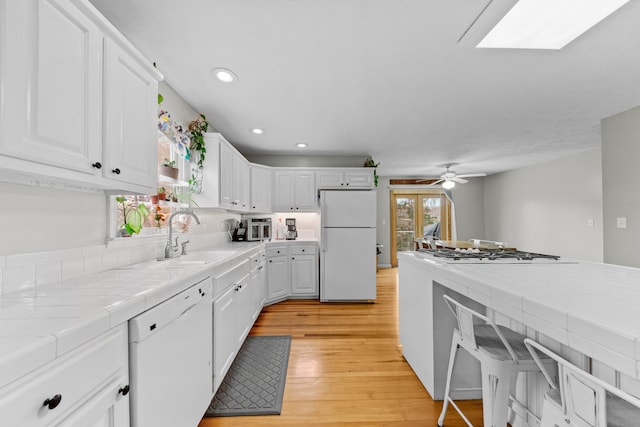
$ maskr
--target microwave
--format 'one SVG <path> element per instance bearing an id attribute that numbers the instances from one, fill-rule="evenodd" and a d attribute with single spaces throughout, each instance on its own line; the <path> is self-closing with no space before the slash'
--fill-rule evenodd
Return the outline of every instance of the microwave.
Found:
<path id="1" fill-rule="evenodd" d="M 271 218 L 251 218 L 246 220 L 247 222 L 247 240 L 252 241 L 258 241 L 271 240 L 272 236 L 272 229 Z"/>

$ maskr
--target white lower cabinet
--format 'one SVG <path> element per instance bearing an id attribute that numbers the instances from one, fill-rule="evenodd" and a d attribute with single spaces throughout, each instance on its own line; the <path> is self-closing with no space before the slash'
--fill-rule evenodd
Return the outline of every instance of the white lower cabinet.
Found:
<path id="1" fill-rule="evenodd" d="M 129 426 L 129 402 L 127 325 L 123 324 L 95 338 L 89 342 L 65 354 L 12 383 L 0 389 L 0 418 L 2 426 L 38 427 L 43 426 L 86 427 L 98 426 L 121 427 Z"/>
<path id="2" fill-rule="evenodd" d="M 221 383 L 253 325 L 262 308 L 265 295 L 266 282 L 264 272 L 264 251 L 260 251 L 249 256 L 249 260 L 244 258 L 217 277 L 216 288 L 220 289 L 219 296 L 214 296 L 213 311 L 213 388 L 215 393 Z"/>
<path id="3" fill-rule="evenodd" d="M 291 256 L 291 292 L 292 296 L 319 296 L 318 277 L 318 254 L 316 245 L 297 245 L 290 248 Z"/>
<path id="4" fill-rule="evenodd" d="M 267 273 L 268 291 L 267 302 L 271 303 L 279 301 L 289 297 L 317 298 L 319 294 L 318 287 L 318 249 L 316 243 L 282 243 L 267 247 Z"/>
<path id="5" fill-rule="evenodd" d="M 287 298 L 290 294 L 290 267 L 288 249 L 286 245 L 281 246 L 267 247 L 267 287 L 268 289 L 267 302 L 270 303 Z"/>

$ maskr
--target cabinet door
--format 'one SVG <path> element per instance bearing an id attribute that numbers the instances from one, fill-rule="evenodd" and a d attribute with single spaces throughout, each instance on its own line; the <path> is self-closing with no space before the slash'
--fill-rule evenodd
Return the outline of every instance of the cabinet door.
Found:
<path id="1" fill-rule="evenodd" d="M 250 199 L 250 176 L 249 167 L 243 157 L 236 153 L 233 154 L 233 201 L 234 209 L 240 211 L 246 211 L 249 209 Z"/>
<path id="2" fill-rule="evenodd" d="M 234 360 L 236 352 L 236 331 L 238 319 L 236 308 L 234 304 L 234 299 L 236 292 L 236 287 L 234 286 L 214 301 L 213 308 L 213 339 L 214 367 L 213 374 L 214 392 L 218 389 L 226 373 Z"/>
<path id="3" fill-rule="evenodd" d="M 315 173 L 311 171 L 302 171 L 298 172 L 295 172 L 295 211 L 315 211 L 317 206 L 316 200 L 315 177 Z"/>
<path id="4" fill-rule="evenodd" d="M 344 174 L 340 171 L 321 171 L 316 173 L 316 182 L 318 188 L 338 188 L 343 186 L 344 182 Z"/>
<path id="5" fill-rule="evenodd" d="M 290 272 L 288 259 L 288 255 L 282 255 L 280 256 L 270 257 L 267 264 L 268 295 L 267 298 L 268 301 L 273 301 L 287 297 L 290 292 Z"/>
<path id="6" fill-rule="evenodd" d="M 361 188 L 373 188 L 373 172 L 364 172 L 366 171 L 358 172 L 353 171 L 351 172 L 345 172 L 345 180 L 346 186 L 350 187 Z"/>
<path id="7" fill-rule="evenodd" d="M 157 96 L 158 92 L 157 81 L 142 68 L 132 57 L 113 41 L 105 38 L 104 75 L 104 115 L 105 119 L 104 136 L 104 177 L 147 187 L 153 191 L 157 182 Z"/>
<path id="8" fill-rule="evenodd" d="M 294 181 L 295 177 L 293 172 L 288 171 L 276 171 L 274 174 L 274 211 L 289 211 L 294 210 L 295 206 Z"/>
<path id="9" fill-rule="evenodd" d="M 219 164 L 220 178 L 220 207 L 230 209 L 234 209 L 234 188 L 233 184 L 234 180 L 233 169 L 233 151 L 226 143 L 220 143 L 220 160 Z"/>
<path id="10" fill-rule="evenodd" d="M 302 294 L 311 296 L 318 295 L 318 272 L 317 267 L 318 259 L 316 255 L 305 255 L 295 254 L 291 256 L 291 291 L 292 295 L 298 295 Z"/>
<path id="11" fill-rule="evenodd" d="M 246 275 L 243 279 L 240 280 L 235 288 L 234 304 L 239 316 L 237 323 L 236 348 L 238 351 L 253 325 L 253 316 L 254 310 L 252 298 L 252 288 L 250 279 L 250 275 Z"/>
<path id="12" fill-rule="evenodd" d="M 126 383 L 126 378 L 122 377 L 114 380 L 106 386 L 86 403 L 61 423 L 57 427 L 129 427 L 129 397 L 124 395 L 121 391 Z"/>
<path id="13" fill-rule="evenodd" d="M 267 168 L 251 165 L 251 211 L 258 213 L 266 213 L 271 212 L 271 171 Z"/>
<path id="14" fill-rule="evenodd" d="M 91 165 L 102 162 L 101 144 L 102 102 L 102 33 L 94 24 L 68 1 L 40 0 L 0 0 L 0 43 L 3 55 L 0 65 L 0 83 L 3 93 L 0 97 L 0 154 L 59 168 L 99 176 L 101 171 Z M 45 166 L 31 165 L 28 172 L 55 174 Z"/>

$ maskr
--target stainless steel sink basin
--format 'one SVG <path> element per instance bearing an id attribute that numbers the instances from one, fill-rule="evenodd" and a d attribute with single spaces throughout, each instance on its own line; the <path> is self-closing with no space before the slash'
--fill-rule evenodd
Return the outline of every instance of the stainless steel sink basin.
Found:
<path id="1" fill-rule="evenodd" d="M 185 264 L 207 264 L 223 260 L 230 257 L 235 254 L 235 251 L 202 251 L 186 255 L 175 258 L 172 261 L 176 263 Z"/>
<path id="2" fill-rule="evenodd" d="M 125 266 L 119 268 L 126 269 L 137 269 L 160 268 L 178 268 L 185 267 L 189 265 L 201 265 L 208 264 L 223 260 L 230 257 L 235 254 L 235 251 L 202 251 L 200 252 L 195 252 L 190 254 L 169 259 L 155 259 Z"/>

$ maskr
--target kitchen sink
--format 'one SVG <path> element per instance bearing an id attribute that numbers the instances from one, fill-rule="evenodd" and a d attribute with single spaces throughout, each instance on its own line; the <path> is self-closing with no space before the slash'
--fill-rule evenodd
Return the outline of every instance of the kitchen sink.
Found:
<path id="1" fill-rule="evenodd" d="M 181 256 L 173 259 L 172 262 L 182 264 L 207 264 L 223 260 L 235 254 L 235 251 L 203 251 Z"/>
<path id="2" fill-rule="evenodd" d="M 137 269 L 160 268 L 178 268 L 185 267 L 189 265 L 201 265 L 208 264 L 223 260 L 235 254 L 235 251 L 202 251 L 169 259 L 154 259 L 122 267 L 119 268 L 124 269 Z"/>

